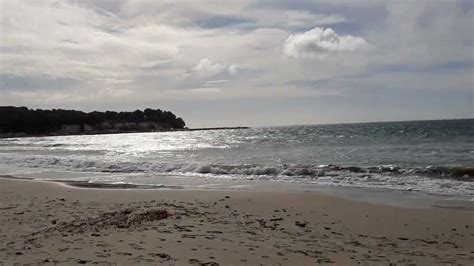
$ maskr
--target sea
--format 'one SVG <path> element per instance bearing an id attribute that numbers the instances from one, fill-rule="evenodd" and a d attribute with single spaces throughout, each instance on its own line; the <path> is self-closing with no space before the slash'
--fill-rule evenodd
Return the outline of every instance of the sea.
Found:
<path id="1" fill-rule="evenodd" d="M 367 123 L 265 127 L 241 129 L 135 133 L 90 135 L 32 137 L 0 139 L 0 175 L 21 178 L 62 181 L 76 181 L 91 184 L 128 184 L 166 189 L 172 188 L 216 189 L 220 187 L 248 189 L 267 183 L 304 191 L 313 188 L 336 188 L 369 189 L 388 191 L 410 191 L 430 195 L 450 195 L 472 199 L 474 195 L 474 119 Z"/>

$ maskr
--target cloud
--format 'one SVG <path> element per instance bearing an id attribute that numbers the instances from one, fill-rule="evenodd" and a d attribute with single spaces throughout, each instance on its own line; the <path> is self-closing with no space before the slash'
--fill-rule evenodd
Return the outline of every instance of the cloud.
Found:
<path id="1" fill-rule="evenodd" d="M 212 80 L 206 81 L 206 84 L 217 84 L 229 82 L 229 80 L 224 79 L 222 80 Z"/>
<path id="2" fill-rule="evenodd" d="M 0 74 L 0 90 L 9 91 L 33 91 L 44 90 L 48 91 L 55 90 L 60 90 L 66 87 L 73 87 L 79 85 L 80 81 L 76 79 L 64 78 L 53 78 L 45 76 L 31 76 L 27 78 L 20 76 L 5 74 Z"/>
<path id="3" fill-rule="evenodd" d="M 179 51 L 175 44 L 167 42 L 150 41 L 134 31 L 135 27 L 126 26 L 126 22 L 115 16 L 89 8 L 85 8 L 74 2 L 64 1 L 59 2 L 46 0 L 41 2 L 31 1 L 2 1 L 2 6 L 1 35 L 0 39 L 2 50 L 8 51 L 1 54 L 1 64 L 9 66 L 1 70 L 13 75 L 38 76 L 45 76 L 63 78 L 77 78 L 89 81 L 97 79 L 112 81 L 112 79 L 124 80 L 124 76 L 131 77 L 138 68 L 146 67 L 161 61 L 174 59 L 179 55 Z M 167 28 L 163 26 L 160 31 L 165 35 Z M 161 32 L 155 28 L 155 34 Z"/>
<path id="4" fill-rule="evenodd" d="M 205 59 L 201 59 L 199 63 L 193 68 L 193 72 L 196 73 L 201 76 L 214 76 L 225 71 L 227 67 L 225 65 L 213 62 L 207 58 L 203 58 Z"/>
<path id="5" fill-rule="evenodd" d="M 198 117 L 193 111 L 205 101 L 224 117 L 228 114 L 225 107 L 217 108 L 218 101 L 240 99 L 243 104 L 253 101 L 262 111 L 272 107 L 272 101 L 260 102 L 273 97 L 279 98 L 281 106 L 275 106 L 275 122 L 296 105 L 288 102 L 307 101 L 309 109 L 313 108 L 312 99 L 326 95 L 333 97 L 347 97 L 347 103 L 370 107 L 370 92 L 366 98 L 354 96 L 359 87 L 375 93 L 381 88 L 394 93 L 403 91 L 405 97 L 416 98 L 414 91 L 434 91 L 431 98 L 451 92 L 472 97 L 474 60 L 473 55 L 472 20 L 474 16 L 474 6 L 465 0 L 404 2 L 332 0 L 286 0 L 272 1 L 250 0 L 228 0 L 225 5 L 217 5 L 213 0 L 197 2 L 133 0 L 62 0 L 24 1 L 0 0 L 0 105 L 25 105 L 35 108 L 75 108 L 88 110 L 109 108 L 119 110 L 159 105 L 180 113 L 179 107 L 193 110 L 181 115 Z M 470 107 L 445 99 L 461 111 Z M 197 118 L 214 124 L 214 116 L 204 117 Z M 289 123 L 282 120 L 279 124 Z"/>
<path id="6" fill-rule="evenodd" d="M 222 91 L 218 88 L 192 88 L 194 89 L 190 89 L 187 91 L 194 93 L 215 93 L 220 92 Z"/>
<path id="7" fill-rule="evenodd" d="M 326 14 L 315 14 L 308 11 L 304 11 L 290 10 L 284 12 L 283 17 L 288 25 L 292 27 L 306 27 L 309 25 L 325 25 L 346 22 L 346 18 L 340 15 L 334 14 L 324 15 Z"/>
<path id="8" fill-rule="evenodd" d="M 323 56 L 329 53 L 340 52 L 350 52 L 358 50 L 365 49 L 368 45 L 367 41 L 360 37 L 356 37 L 349 35 L 343 35 L 341 36 L 337 34 L 330 28 L 323 28 L 317 27 L 315 28 L 300 34 L 290 35 L 285 42 L 283 50 L 286 56 L 297 58 L 313 58 Z"/>
<path id="9" fill-rule="evenodd" d="M 192 76 L 200 78 L 205 78 L 212 77 L 220 75 L 236 75 L 238 72 L 238 67 L 235 65 L 228 65 L 215 62 L 207 58 L 202 58 L 196 66 L 182 75 L 182 77 L 187 78 Z"/>

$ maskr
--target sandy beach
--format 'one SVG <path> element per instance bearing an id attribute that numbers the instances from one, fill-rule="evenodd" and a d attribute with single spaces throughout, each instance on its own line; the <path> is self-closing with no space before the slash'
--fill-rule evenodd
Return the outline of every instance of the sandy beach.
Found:
<path id="1" fill-rule="evenodd" d="M 57 183 L 1 178 L 0 183 L 0 264 L 97 264 L 101 265 L 152 264 L 179 265 L 301 265 L 327 264 L 350 265 L 362 263 L 371 265 L 408 264 L 414 263 L 419 265 L 450 264 L 470 265 L 474 259 L 474 217 L 472 211 L 441 208 L 411 209 L 356 202 L 315 193 L 291 192 L 208 191 L 137 189 L 97 189 L 72 187 Z"/>

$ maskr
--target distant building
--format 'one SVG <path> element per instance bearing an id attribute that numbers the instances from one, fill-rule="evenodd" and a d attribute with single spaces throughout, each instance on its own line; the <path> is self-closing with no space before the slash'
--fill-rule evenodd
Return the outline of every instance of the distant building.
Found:
<path id="1" fill-rule="evenodd" d="M 118 122 L 113 124 L 113 129 L 117 130 L 121 130 L 124 129 L 124 123 Z"/>
<path id="2" fill-rule="evenodd" d="M 61 131 L 64 133 L 69 134 L 74 134 L 81 133 L 82 129 L 81 125 L 64 125 L 61 127 Z"/>
<path id="3" fill-rule="evenodd" d="M 93 127 L 91 125 L 85 124 L 83 126 L 83 132 L 85 133 L 89 133 L 93 131 Z"/>
<path id="4" fill-rule="evenodd" d="M 130 130 L 135 129 L 137 129 L 137 124 L 134 122 L 128 122 L 124 123 L 124 129 Z"/>
<path id="5" fill-rule="evenodd" d="M 97 124 L 96 127 L 97 128 L 101 130 L 108 130 L 112 129 L 113 125 L 111 123 L 107 122 L 104 122 Z"/>
<path id="6" fill-rule="evenodd" d="M 157 128 L 157 123 L 153 122 L 141 122 L 138 124 L 138 128 L 141 130 L 152 130 Z"/>
<path id="7" fill-rule="evenodd" d="M 167 130 L 171 129 L 171 126 L 167 124 L 163 123 L 157 123 L 157 129 L 160 130 Z"/>

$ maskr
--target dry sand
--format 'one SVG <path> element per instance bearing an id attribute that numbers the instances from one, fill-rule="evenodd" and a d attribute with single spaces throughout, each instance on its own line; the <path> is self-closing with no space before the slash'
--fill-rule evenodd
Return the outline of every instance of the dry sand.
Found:
<path id="1" fill-rule="evenodd" d="M 349 265 L 361 263 L 370 265 L 411 264 L 432 265 L 437 263 L 472 265 L 474 258 L 474 227 L 473 211 L 436 208 L 426 209 L 409 209 L 355 202 L 313 193 L 271 192 L 109 189 L 94 189 L 74 188 L 55 183 L 6 179 L 0 179 L 0 264 L 10 265 L 15 263 L 50 264 L 108 264 L 223 265 L 301 265 L 328 264 Z"/>

